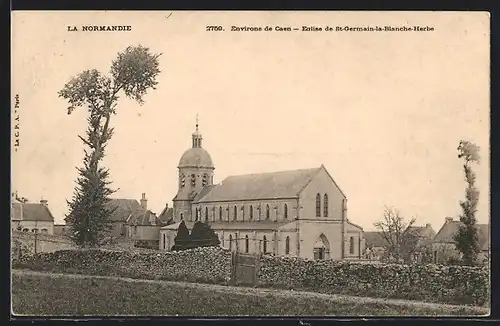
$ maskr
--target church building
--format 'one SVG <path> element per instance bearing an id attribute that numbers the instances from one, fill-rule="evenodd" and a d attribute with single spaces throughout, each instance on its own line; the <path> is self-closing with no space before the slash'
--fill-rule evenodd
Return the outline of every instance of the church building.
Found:
<path id="1" fill-rule="evenodd" d="M 222 247 L 244 253 L 264 253 L 278 255 L 296 256 L 311 259 L 360 259 L 364 249 L 363 229 L 347 219 L 347 198 L 324 166 L 288 171 L 230 176 L 218 184 L 214 184 L 214 166 L 211 156 L 202 146 L 202 136 L 196 123 L 196 131 L 192 135 L 192 147 L 181 156 L 178 167 L 178 191 L 173 200 L 173 224 L 160 228 L 160 250 L 171 250 L 180 222 L 184 221 L 189 230 L 197 220 L 209 224 L 219 237 Z"/>

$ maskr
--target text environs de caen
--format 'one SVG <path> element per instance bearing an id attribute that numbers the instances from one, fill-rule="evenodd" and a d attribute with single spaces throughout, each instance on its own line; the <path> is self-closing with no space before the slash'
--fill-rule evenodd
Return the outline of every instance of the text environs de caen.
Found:
<path id="1" fill-rule="evenodd" d="M 83 25 L 79 27 L 72 25 L 68 25 L 67 27 L 67 31 L 72 31 L 72 32 L 76 31 L 91 32 L 115 32 L 132 31 L 132 26 L 128 25 Z"/>

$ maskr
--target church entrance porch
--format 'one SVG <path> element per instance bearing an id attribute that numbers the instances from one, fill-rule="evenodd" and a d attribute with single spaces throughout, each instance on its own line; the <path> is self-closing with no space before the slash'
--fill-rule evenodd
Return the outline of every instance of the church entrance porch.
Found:
<path id="1" fill-rule="evenodd" d="M 330 246 L 328 240 L 324 234 L 321 234 L 317 241 L 316 242 L 313 248 L 313 254 L 314 260 L 320 260 L 329 259 L 330 257 Z"/>

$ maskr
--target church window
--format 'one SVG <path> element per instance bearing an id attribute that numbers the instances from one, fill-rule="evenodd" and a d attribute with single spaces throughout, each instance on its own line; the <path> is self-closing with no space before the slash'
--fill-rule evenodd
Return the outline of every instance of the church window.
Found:
<path id="1" fill-rule="evenodd" d="M 291 237 L 287 236 L 285 242 L 285 254 L 289 254 L 290 252 L 290 238 Z"/>
<path id="2" fill-rule="evenodd" d="M 245 237 L 245 252 L 248 253 L 249 251 L 249 238 L 247 234 Z"/>
<path id="3" fill-rule="evenodd" d="M 232 236 L 230 233 L 229 238 L 229 248 L 231 251 L 232 247 Z"/>
<path id="4" fill-rule="evenodd" d="M 204 173 L 202 181 L 202 185 L 203 187 L 207 186 L 208 177 L 206 173 L 205 175 Z"/>
<path id="5" fill-rule="evenodd" d="M 284 205 L 284 218 L 287 219 L 288 217 L 288 207 L 286 203 Z"/>
<path id="6" fill-rule="evenodd" d="M 354 237 L 351 236 L 350 238 L 349 251 L 350 254 L 354 254 L 354 245 L 355 247 Z"/>
<path id="7" fill-rule="evenodd" d="M 208 207 L 206 207 L 205 210 L 205 221 L 208 221 L 209 216 L 207 215 L 209 215 L 208 211 Z"/>
<path id="8" fill-rule="evenodd" d="M 195 187 L 196 185 L 196 178 L 195 174 L 191 174 L 191 183 L 192 187 Z"/>
<path id="9" fill-rule="evenodd" d="M 267 237 L 265 236 L 263 236 L 263 253 L 267 253 Z"/>
<path id="10" fill-rule="evenodd" d="M 244 206 L 241 207 L 242 215 L 242 220 L 246 219 L 245 218 L 245 213 Z"/>
<path id="11" fill-rule="evenodd" d="M 222 220 L 223 219 L 223 215 L 222 208 L 220 205 L 219 210 L 219 219 Z"/>
<path id="12" fill-rule="evenodd" d="M 30 231 L 29 230 L 28 228 L 25 228 L 21 231 L 26 232 Z"/>
<path id="13" fill-rule="evenodd" d="M 185 186 L 185 175 L 183 174 L 181 174 L 180 179 L 180 186 L 183 187 Z"/>
<path id="14" fill-rule="evenodd" d="M 238 210 L 237 212 L 237 207 L 235 204 L 234 209 L 234 218 L 233 216 L 234 220 L 237 220 Z"/>
<path id="15" fill-rule="evenodd" d="M 324 196 L 324 200 L 323 198 L 324 204 L 323 202 L 324 208 L 323 215 L 324 217 L 328 217 L 328 196 L 325 192 Z"/>
<path id="16" fill-rule="evenodd" d="M 251 204 L 250 207 L 249 218 L 250 220 L 253 219 L 253 207 Z"/>
<path id="17" fill-rule="evenodd" d="M 270 209 L 269 205 L 266 205 L 266 219 L 269 219 L 270 217 Z"/>
<path id="18" fill-rule="evenodd" d="M 321 215 L 321 195 L 318 193 L 316 197 L 316 217 L 320 217 Z"/>
<path id="19" fill-rule="evenodd" d="M 163 249 L 166 249 L 166 235 L 167 234 L 163 233 Z"/>

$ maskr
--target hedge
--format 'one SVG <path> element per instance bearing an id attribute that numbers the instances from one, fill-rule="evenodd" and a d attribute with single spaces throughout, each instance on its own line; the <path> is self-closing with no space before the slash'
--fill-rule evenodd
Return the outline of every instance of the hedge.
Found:
<path id="1" fill-rule="evenodd" d="M 415 265 L 387 264 L 365 264 L 327 260 L 312 261 L 299 258 L 263 256 L 261 260 L 258 275 L 259 286 L 285 288 L 335 294 L 344 294 L 358 296 L 414 300 L 440 303 L 485 306 L 489 304 L 490 296 L 489 269 L 485 267 L 445 266 L 431 264 Z"/>
<path id="2" fill-rule="evenodd" d="M 226 284 L 230 283 L 231 269 L 231 253 L 221 248 L 207 247 L 182 251 L 166 252 L 135 252 L 92 249 L 86 250 L 62 250 L 51 253 L 40 253 L 24 259 L 13 261 L 13 268 L 25 268 L 40 271 L 47 271 L 59 273 L 70 273 L 94 275 L 113 276 L 146 279 L 154 279 L 195 282 Z"/>

